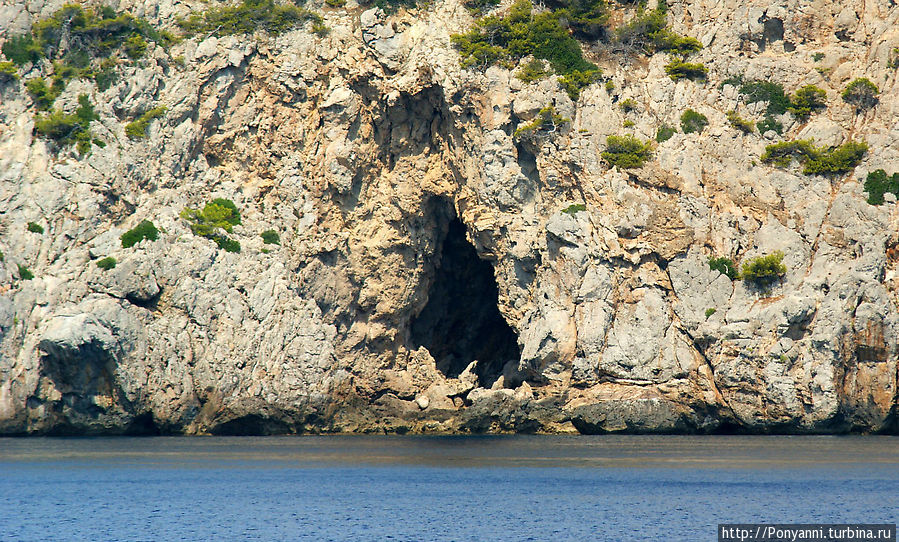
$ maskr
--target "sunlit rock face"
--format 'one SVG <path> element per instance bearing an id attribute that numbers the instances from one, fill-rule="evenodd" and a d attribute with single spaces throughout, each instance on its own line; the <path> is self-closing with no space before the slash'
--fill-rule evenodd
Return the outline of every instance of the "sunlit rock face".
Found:
<path id="1" fill-rule="evenodd" d="M 582 45 L 587 57 L 602 67 L 605 79 L 585 87 L 575 103 L 552 76 L 528 85 L 515 77 L 517 68 L 462 69 L 448 36 L 468 29 L 474 20 L 457 0 L 389 14 L 353 5 L 338 9 L 312 4 L 331 32 L 314 34 L 308 25 L 272 38 L 264 34 L 190 38 L 165 49 L 154 44 L 104 92 L 87 80 L 71 80 L 54 105 L 73 111 L 80 94 L 89 94 L 99 117 L 90 130 L 107 144 L 82 157 L 34 135 L 34 105 L 21 80 L 0 84 L 0 406 L 0 434 L 394 432 L 896 432 L 899 222 L 895 196 L 870 206 L 862 184 L 871 170 L 899 171 L 899 104 L 893 48 L 899 45 L 897 11 L 886 2 L 669 2 L 668 22 L 673 31 L 697 37 L 705 47 L 689 59 L 709 67 L 708 82 L 674 81 L 665 74 L 668 54 L 630 59 L 605 53 L 599 42 Z M 745 134 L 728 124 L 727 111 L 760 119 L 765 104 L 747 104 L 729 77 L 778 82 L 789 92 L 809 83 L 826 90 L 828 106 L 805 121 L 782 115 L 783 133 Z M 768 143 L 807 138 L 827 147 L 865 139 L 870 149 L 851 174 L 806 176 L 798 165 L 778 169 L 759 160 Z M 650 161 L 636 169 L 611 168 L 601 157 L 610 134 L 653 140 L 662 123 L 676 127 L 688 107 L 708 117 L 706 129 L 655 143 Z M 230 253 L 193 231 L 181 213 L 217 198 L 232 200 L 242 216 L 230 235 L 242 248 Z M 729 257 L 740 263 L 781 251 L 786 275 L 766 287 L 731 279 L 708 266 L 709 257 Z M 0 7 L 0 41 L 53 13 L 61 1 Z M 173 32 L 190 5 L 146 0 L 117 6 Z M 849 81 L 864 75 L 880 87 L 879 103 L 861 112 L 839 96 Z M 514 135 L 549 104 L 570 122 L 538 138 Z M 125 125 L 155 105 L 167 107 L 141 140 L 127 137 Z M 119 236 L 147 218 L 159 228 L 159 237 L 123 249 Z M 278 231 L 281 244 L 266 244 L 260 233 Z M 103 270 L 95 262 L 111 255 L 116 268 Z M 619 105 L 629 98 L 637 108 L 626 113 Z M 43 235 L 28 230 L 29 221 L 42 225 Z M 23 281 L 19 265 L 35 275 Z"/>

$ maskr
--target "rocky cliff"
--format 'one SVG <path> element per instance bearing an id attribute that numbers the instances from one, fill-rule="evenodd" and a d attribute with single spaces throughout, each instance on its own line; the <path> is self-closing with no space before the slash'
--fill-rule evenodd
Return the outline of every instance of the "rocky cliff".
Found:
<path id="1" fill-rule="evenodd" d="M 471 29 L 476 17 L 456 0 L 385 10 L 351 1 L 306 5 L 323 18 L 279 33 L 201 34 L 164 46 L 150 41 L 141 59 L 116 64 L 117 79 L 105 88 L 86 78 L 71 79 L 52 106 L 70 114 L 87 94 L 96 112 L 86 153 L 39 135 L 37 104 L 25 81 L 57 70 L 46 59 L 18 66 L 0 94 L 0 434 L 388 432 L 897 432 L 899 206 L 890 192 L 881 206 L 868 203 L 865 176 L 873 170 L 899 171 L 898 9 L 891 0 L 669 1 L 666 18 L 671 31 L 696 37 L 703 47 L 688 60 L 708 67 L 707 82 L 666 74 L 669 55 L 615 51 L 609 37 L 579 40 L 585 57 L 603 72 L 572 96 L 553 74 L 527 83 L 516 77 L 525 60 L 463 68 L 450 36 Z M 774 81 L 790 92 L 810 83 L 826 91 L 826 106 L 812 115 L 776 114 L 782 130 L 740 131 L 727 120 L 728 111 L 762 119 L 767 104 L 746 99 L 740 81 Z M 760 160 L 768 144 L 811 139 L 822 148 L 866 140 L 867 154 L 845 174 L 806 174 L 797 162 L 782 167 Z M 233 202 L 241 217 L 228 234 L 240 251 L 222 249 L 183 214 L 217 198 Z M 178 35 L 178 19 L 209 7 L 199 2 L 124 0 L 113 6 Z M 61 1 L 0 4 L 0 41 L 23 33 L 61 8 Z M 730 257 L 739 265 L 780 251 L 785 272 L 766 283 L 732 279 L 709 265 L 709 258 Z M 640 167 L 612 167 L 602 156 L 611 134 L 653 141 L 650 159 Z M 878 86 L 876 103 L 863 109 L 840 98 L 844 87 L 861 76 Z M 159 234 L 125 248 L 120 236 L 148 219 Z M 162 107 L 140 137 L 128 137 L 126 125 L 153 107 Z M 677 128 L 687 108 L 705 115 L 708 125 L 693 134 Z M 559 117 L 552 125 L 525 130 L 550 105 Z M 613 4 L 611 20 L 626 21 L 641 7 Z M 670 138 L 655 137 L 664 124 L 676 128 Z M 276 231 L 279 243 L 259 234 Z"/>

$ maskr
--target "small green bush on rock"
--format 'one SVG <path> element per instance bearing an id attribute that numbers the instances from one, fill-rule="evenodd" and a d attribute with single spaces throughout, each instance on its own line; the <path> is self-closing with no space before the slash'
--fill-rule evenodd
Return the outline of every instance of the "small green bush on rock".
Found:
<path id="1" fill-rule="evenodd" d="M 894 173 L 891 177 L 887 175 L 886 170 L 879 169 L 868 173 L 864 186 L 865 191 L 869 193 L 868 203 L 874 205 L 879 205 L 884 203 L 884 194 L 889 192 L 899 196 L 899 173 Z"/>
<path id="2" fill-rule="evenodd" d="M 270 229 L 262 232 L 260 235 L 262 237 L 264 244 L 276 244 L 280 245 L 280 237 L 277 231 Z"/>
<path id="3" fill-rule="evenodd" d="M 99 144 L 98 140 L 94 140 L 89 128 L 91 122 L 99 119 L 87 96 L 83 94 L 78 97 L 79 107 L 74 114 L 66 114 L 61 110 L 57 109 L 47 115 L 35 118 L 34 129 L 37 134 L 52 140 L 61 147 L 65 147 L 74 144 L 81 155 L 86 154 L 90 149 L 92 141 Z"/>
<path id="4" fill-rule="evenodd" d="M 560 212 L 574 216 L 579 212 L 586 211 L 586 204 L 572 204 L 567 207 Z"/>
<path id="5" fill-rule="evenodd" d="M 30 232 L 34 233 L 43 234 L 44 232 L 44 228 L 38 224 L 34 222 L 28 222 L 27 225 L 27 230 Z"/>
<path id="6" fill-rule="evenodd" d="M 34 274 L 25 266 L 20 264 L 16 267 L 18 267 L 18 272 L 21 280 L 31 280 L 34 278 Z"/>
<path id="7" fill-rule="evenodd" d="M 238 241 L 229 238 L 220 231 L 231 233 L 235 225 L 241 224 L 240 214 L 234 203 L 230 200 L 222 198 L 216 198 L 205 205 L 201 210 L 190 208 L 183 209 L 180 216 L 190 223 L 191 231 L 196 235 L 202 236 L 212 240 L 221 248 L 229 252 L 240 252 L 240 245 Z"/>
<path id="8" fill-rule="evenodd" d="M 867 143 L 850 141 L 838 147 L 826 150 L 821 149 L 817 149 L 817 155 L 806 163 L 803 174 L 842 174 L 847 173 L 860 163 L 868 149 Z"/>
<path id="9" fill-rule="evenodd" d="M 147 137 L 147 130 L 151 121 L 164 115 L 167 110 L 166 106 L 159 106 L 151 109 L 142 114 L 140 117 L 131 122 L 126 125 L 125 130 L 127 136 L 132 139 L 138 139 Z"/>
<path id="10" fill-rule="evenodd" d="M 532 138 L 547 137 L 561 129 L 565 125 L 569 123 L 570 119 L 557 114 L 553 106 L 549 106 L 540 110 L 534 120 L 519 127 L 513 133 L 513 138 Z"/>
<path id="11" fill-rule="evenodd" d="M 672 80 L 677 81 L 682 79 L 699 80 L 704 80 L 707 78 L 708 70 L 702 63 L 689 63 L 674 59 L 665 66 L 665 72 Z"/>
<path id="12" fill-rule="evenodd" d="M 19 80 L 19 76 L 15 65 L 11 62 L 6 61 L 2 61 L 0 64 L 0 85 L 4 85 L 11 82 Z"/>
<path id="13" fill-rule="evenodd" d="M 244 0 L 240 5 L 213 7 L 200 14 L 193 14 L 177 22 L 188 36 L 198 35 L 213 35 L 219 37 L 238 34 L 251 34 L 260 29 L 271 35 L 277 35 L 293 29 L 309 21 L 322 23 L 321 17 L 312 12 L 294 5 L 280 5 L 271 0 Z"/>
<path id="14" fill-rule="evenodd" d="M 607 137 L 607 147 L 605 151 L 601 153 L 602 158 L 612 166 L 625 169 L 642 167 L 646 161 L 651 158 L 651 143 L 642 141 L 631 135 L 621 136 L 616 136 L 612 135 Z"/>
<path id="15" fill-rule="evenodd" d="M 670 139 L 676 132 L 675 128 L 667 124 L 662 124 L 657 130 L 656 141 L 660 143 L 664 142 Z"/>
<path id="16" fill-rule="evenodd" d="M 101 259 L 96 262 L 97 267 L 103 270 L 110 270 L 116 267 L 117 261 L 114 257 L 107 257 L 102 259 Z"/>
<path id="17" fill-rule="evenodd" d="M 767 286 L 783 277 L 787 271 L 786 266 L 782 263 L 784 256 L 783 252 L 778 251 L 771 254 L 755 258 L 742 265 L 741 277 L 744 281 L 751 282 L 759 286 Z"/>
<path id="18" fill-rule="evenodd" d="M 850 83 L 844 90 L 841 95 L 843 100 L 855 106 L 857 110 L 863 110 L 872 107 L 878 103 L 879 88 L 867 78 L 857 78 Z"/>
<path id="19" fill-rule="evenodd" d="M 755 124 L 753 121 L 744 119 L 738 115 L 735 110 L 731 110 L 726 113 L 726 117 L 729 123 L 740 131 L 745 134 L 753 133 L 755 129 Z"/>
<path id="20" fill-rule="evenodd" d="M 708 264 L 711 270 L 717 271 L 726 276 L 731 280 L 735 280 L 740 277 L 735 262 L 729 258 L 723 257 L 713 258 L 708 259 Z"/>
<path id="21" fill-rule="evenodd" d="M 134 228 L 121 235 L 120 239 L 123 248 L 129 248 L 144 240 L 157 241 L 159 231 L 151 221 L 147 220 L 143 220 Z"/>
<path id="22" fill-rule="evenodd" d="M 814 85 L 805 85 L 796 91 L 795 95 L 791 99 L 791 105 L 787 108 L 791 113 L 799 119 L 804 120 L 808 119 L 812 112 L 826 108 L 826 92 L 822 89 Z"/>
<path id="23" fill-rule="evenodd" d="M 706 116 L 691 109 L 687 109 L 680 117 L 681 129 L 684 134 L 688 134 L 696 132 L 701 132 L 709 123 Z"/>

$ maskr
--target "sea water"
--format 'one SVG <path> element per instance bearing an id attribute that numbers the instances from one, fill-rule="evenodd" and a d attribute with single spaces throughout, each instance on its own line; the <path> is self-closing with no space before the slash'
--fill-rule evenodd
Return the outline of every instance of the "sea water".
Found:
<path id="1" fill-rule="evenodd" d="M 718 523 L 899 523 L 899 437 L 767 436 L 304 436 L 294 437 L 0 438 L 0 541 L 324 540 L 461 541 L 519 540 L 714 541 Z"/>

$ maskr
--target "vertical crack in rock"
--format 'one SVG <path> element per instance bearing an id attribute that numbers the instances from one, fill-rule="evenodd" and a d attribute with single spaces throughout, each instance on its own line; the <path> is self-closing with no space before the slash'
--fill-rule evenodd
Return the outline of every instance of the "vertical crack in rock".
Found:
<path id="1" fill-rule="evenodd" d="M 498 292 L 491 263 L 478 258 L 476 250 L 465 237 L 465 226 L 455 217 L 450 223 L 436 266 L 435 276 L 429 291 L 427 303 L 411 325 L 411 340 L 415 347 L 424 346 L 436 360 L 437 368 L 449 377 L 456 377 L 473 361 L 478 360 L 476 371 L 481 386 L 488 387 L 499 377 L 505 364 L 520 357 L 516 334 L 498 311 Z"/>

